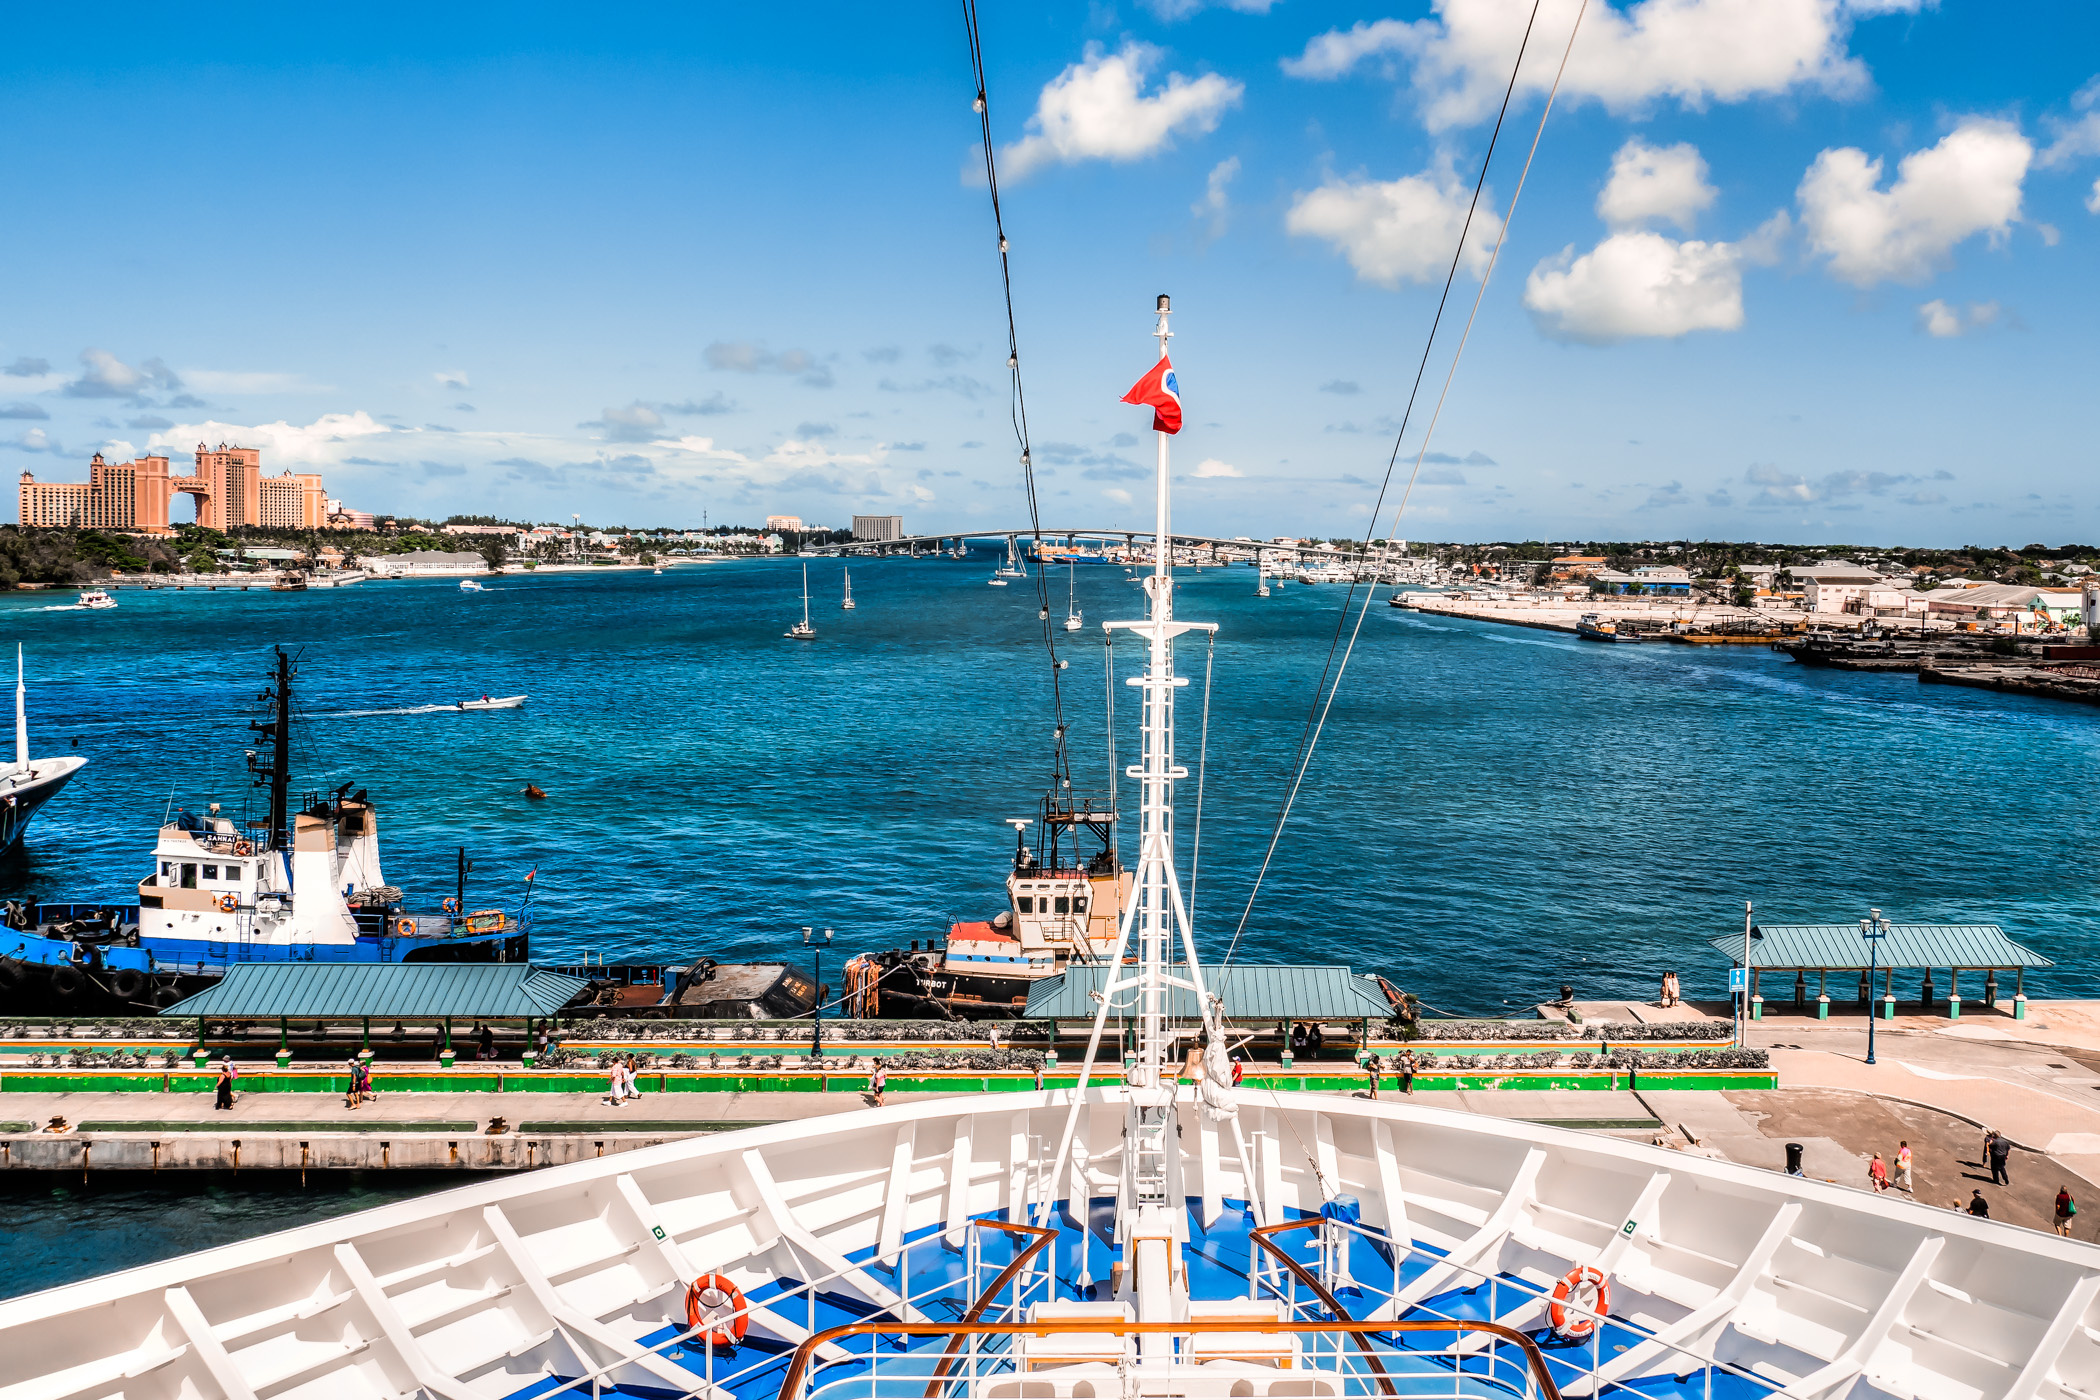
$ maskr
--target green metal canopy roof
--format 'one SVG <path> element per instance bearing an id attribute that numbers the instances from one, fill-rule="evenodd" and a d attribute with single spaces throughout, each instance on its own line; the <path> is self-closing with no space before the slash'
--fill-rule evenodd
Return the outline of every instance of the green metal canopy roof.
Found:
<path id="1" fill-rule="evenodd" d="M 2013 941 L 1995 924 L 1942 925 L 1928 924 L 1891 924 L 1872 957 L 1878 967 L 2010 969 L 2053 966 L 2052 962 Z M 1754 968 L 1855 970 L 1869 967 L 1869 947 L 1857 923 L 1828 925 L 1753 925 L 1749 965 Z M 1737 963 L 1744 953 L 1740 934 L 1711 939 L 1711 947 Z"/>
<path id="2" fill-rule="evenodd" d="M 1337 965 L 1256 965 L 1202 966 L 1201 979 L 1208 991 L 1222 995 L 1225 1016 L 1245 1020 L 1355 1020 L 1392 1015 L 1392 1010 L 1375 977 L 1355 975 L 1349 967 Z M 1099 1007 L 1093 996 L 1105 985 L 1110 968 L 1097 965 L 1070 965 L 1064 974 L 1040 980 L 1032 988 L 1022 1017 L 1029 1019 L 1091 1020 Z M 1166 1015 L 1191 1022 L 1199 1017 L 1194 995 L 1184 988 L 1169 988 Z M 1186 965 L 1172 965 L 1168 970 L 1171 976 L 1186 976 Z M 1131 1000 L 1134 991 L 1118 992 L 1118 1002 Z M 1117 969 L 1127 976 L 1134 968 Z"/>
<path id="3" fill-rule="evenodd" d="M 551 1015 L 588 984 L 585 980 L 518 964 L 363 964 L 302 962 L 236 964 L 220 982 L 160 1012 L 163 1016 L 282 1017 L 532 1017 Z"/>

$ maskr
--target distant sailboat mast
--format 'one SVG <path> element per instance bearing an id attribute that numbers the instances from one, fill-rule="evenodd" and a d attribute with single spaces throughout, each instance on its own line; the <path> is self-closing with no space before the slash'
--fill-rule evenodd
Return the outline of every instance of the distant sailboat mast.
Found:
<path id="1" fill-rule="evenodd" d="M 26 771 L 30 764 L 30 755 L 26 716 L 26 692 L 22 646 L 18 642 L 18 654 L 15 729 L 15 751 L 14 770 Z"/>

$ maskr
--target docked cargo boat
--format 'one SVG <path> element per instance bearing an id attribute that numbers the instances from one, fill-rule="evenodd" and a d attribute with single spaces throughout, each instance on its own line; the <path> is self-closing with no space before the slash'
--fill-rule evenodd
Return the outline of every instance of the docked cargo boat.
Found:
<path id="1" fill-rule="evenodd" d="M 714 1400 L 1372 1400 L 2088 1400 L 2100 1386 L 2100 1248 L 1863 1190 L 1565 1129 L 1397 1102 L 1234 1086 L 1224 1045 L 1234 1033 L 1232 984 L 1207 986 L 1174 868 L 1173 636 L 1172 578 L 1162 566 L 1148 579 L 1149 615 L 1127 626 L 1148 643 L 1139 857 L 1076 1088 L 924 1100 L 705 1135 L 446 1191 L 0 1302 L 0 1395 L 56 1400 L 264 1400 L 356 1396 L 473 1400 L 693 1396 Z M 1133 1055 L 1093 1078 L 1111 1011 L 1137 1031 Z"/>
<path id="2" fill-rule="evenodd" d="M 402 891 L 387 882 L 380 864 L 378 809 L 365 791 L 349 786 L 311 797 L 295 812 L 290 803 L 291 662 L 279 648 L 268 720 L 251 726 L 268 742 L 268 760 L 250 758 L 257 786 L 268 789 L 268 818 L 243 824 L 211 805 L 202 817 L 184 812 L 158 830 L 149 871 L 130 902 L 9 903 L 0 932 L 0 1011 L 30 1015 L 102 1015 L 150 1012 L 216 982 L 232 964 L 247 962 L 451 962 L 524 961 L 529 951 L 528 911 L 462 910 L 456 896 L 429 910 L 407 904 Z"/>
<path id="3" fill-rule="evenodd" d="M 778 962 L 720 963 L 711 958 L 701 958 L 688 965 L 598 963 L 551 967 L 547 970 L 584 978 L 588 983 L 564 1009 L 564 1014 L 638 1019 L 787 1020 L 811 1015 L 826 991 L 794 966 Z"/>

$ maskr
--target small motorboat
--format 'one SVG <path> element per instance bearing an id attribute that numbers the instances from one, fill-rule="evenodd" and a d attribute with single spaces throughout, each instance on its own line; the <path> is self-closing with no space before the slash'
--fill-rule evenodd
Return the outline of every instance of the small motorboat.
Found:
<path id="1" fill-rule="evenodd" d="M 482 584 L 472 578 L 462 578 L 459 584 L 460 590 L 464 592 L 474 592 L 487 591 Z"/>
<path id="2" fill-rule="evenodd" d="M 1001 587 L 1009 586 L 1006 579 L 995 576 L 987 580 L 990 586 Z"/>
<path id="3" fill-rule="evenodd" d="M 528 781 L 522 791 L 522 795 L 531 800 L 542 800 L 546 798 L 547 794 L 533 783 Z"/>
<path id="4" fill-rule="evenodd" d="M 482 698 L 458 702 L 457 708 L 463 711 L 476 710 L 495 710 L 520 708 L 528 697 L 522 694 L 508 697 L 491 697 L 484 695 Z"/>
<path id="5" fill-rule="evenodd" d="M 91 589 L 80 592 L 75 605 L 80 608 L 100 610 L 116 608 L 119 604 L 107 591 L 100 589 Z"/>

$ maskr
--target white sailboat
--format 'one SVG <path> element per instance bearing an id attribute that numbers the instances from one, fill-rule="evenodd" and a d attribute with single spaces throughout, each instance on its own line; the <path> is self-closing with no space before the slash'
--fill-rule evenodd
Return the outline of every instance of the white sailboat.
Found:
<path id="1" fill-rule="evenodd" d="M 1006 560 L 995 573 L 995 577 L 1006 579 L 1024 579 L 1028 577 L 1024 561 L 1018 546 L 1017 537 L 1008 535 Z"/>
<path id="2" fill-rule="evenodd" d="M 1113 623 L 1145 644 L 1141 864 L 1099 982 L 1093 1034 L 1077 1088 L 943 1098 L 715 1133 L 495 1179 L 0 1302 L 0 1396 L 132 1400 L 368 1396 L 464 1400 L 621 1394 L 736 1400 L 1126 1400 L 1167 1396 L 1199 1400 L 1765 1400 L 2086 1400 L 2100 1383 L 2100 1248 L 1885 1195 L 1577 1131 L 1398 1102 L 1232 1086 L 1224 1043 L 1246 984 L 1200 965 L 1175 866 L 1174 641 L 1211 624 L 1178 621 L 1164 551 L 1147 579 L 1147 616 Z M 318 1124 L 246 1122 L 242 1142 L 255 1161 L 294 1162 Z M 1128 1069 L 1117 1046 L 1094 1075 L 1111 1008 L 1138 1031 Z M 1170 479 L 1163 433 L 1155 498 L 1164 536 Z M 1195 1044 L 1204 1045 L 1192 1086 L 1176 1070 Z"/>
<path id="3" fill-rule="evenodd" d="M 785 636 L 790 639 L 801 640 L 815 640 L 816 634 L 810 619 L 808 581 L 808 567 L 805 562 L 802 567 L 803 571 L 803 616 L 801 621 L 792 626 Z"/>
<path id="4" fill-rule="evenodd" d="M 841 605 L 842 610 L 854 610 L 856 606 L 851 587 L 850 567 L 844 571 L 844 596 Z"/>
<path id="5" fill-rule="evenodd" d="M 1264 562 L 1257 557 L 1257 575 L 1258 581 L 1257 596 L 1265 598 L 1272 595 Z"/>
<path id="6" fill-rule="evenodd" d="M 1064 631 L 1075 632 L 1081 630 L 1083 623 L 1083 614 L 1076 606 L 1076 561 L 1068 560 L 1068 613 L 1064 623 Z"/>

